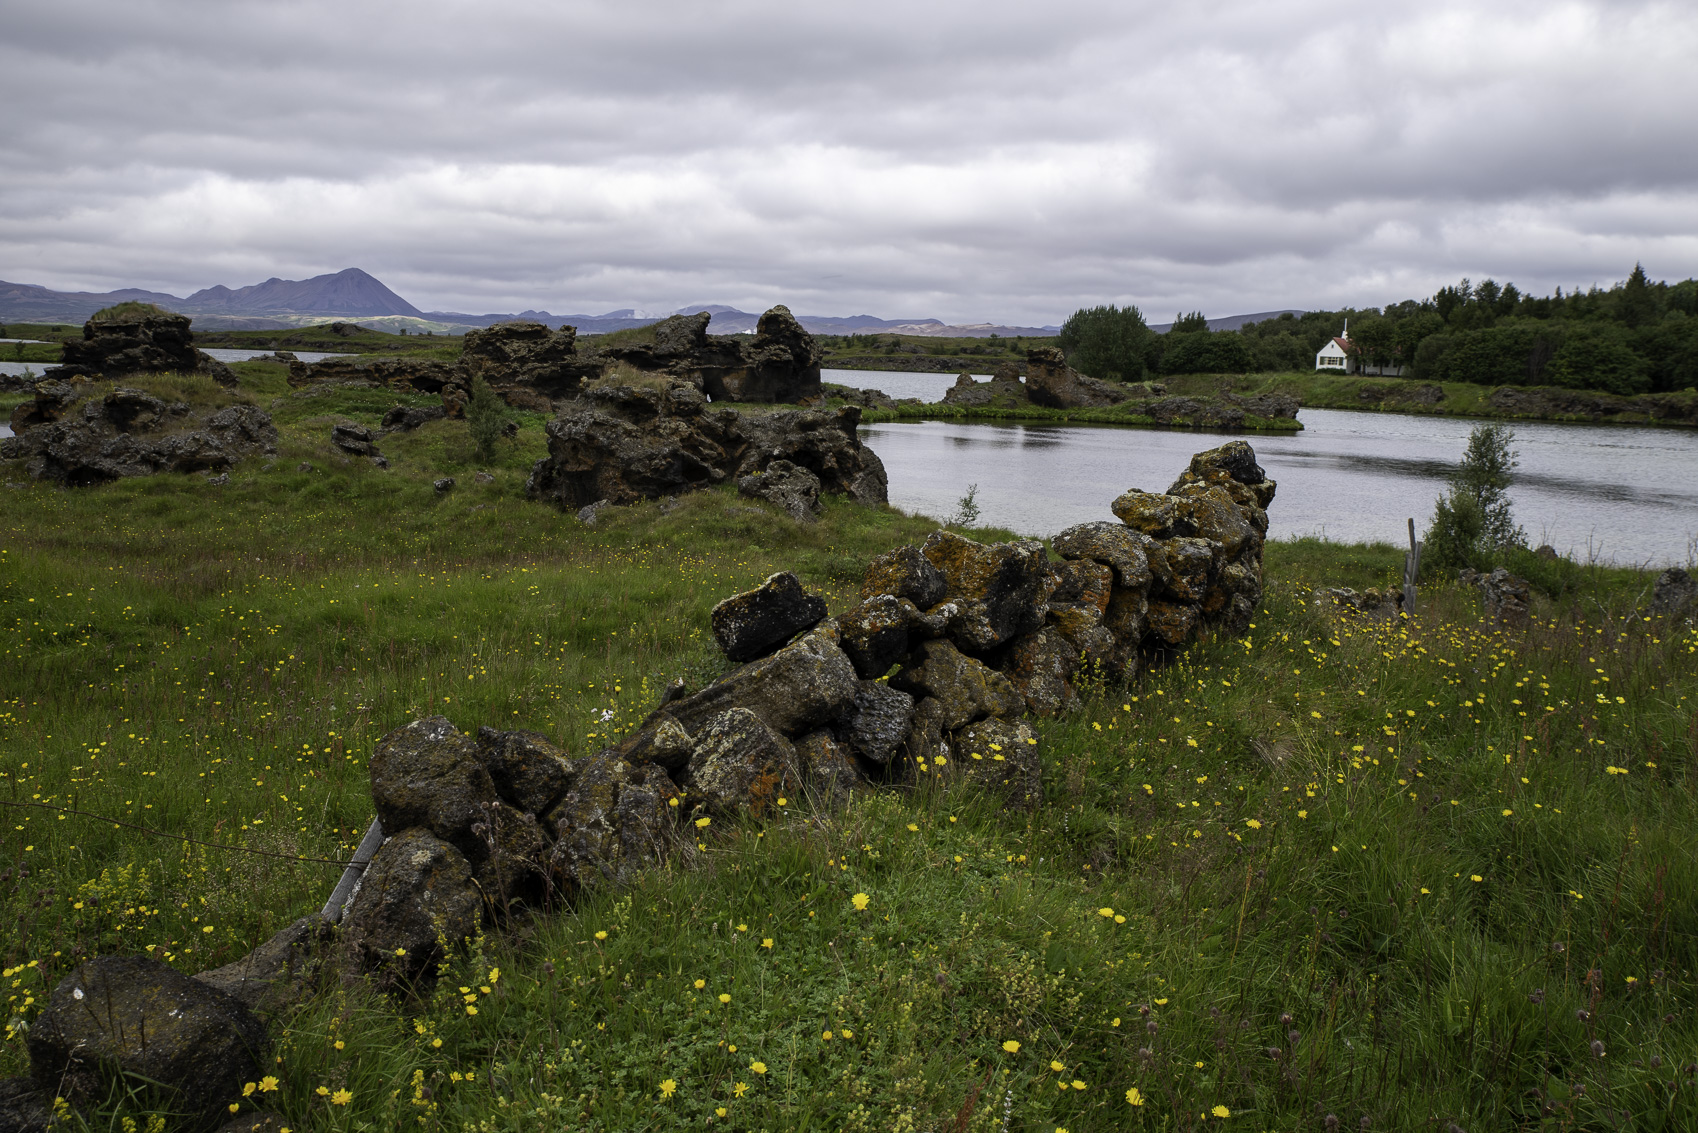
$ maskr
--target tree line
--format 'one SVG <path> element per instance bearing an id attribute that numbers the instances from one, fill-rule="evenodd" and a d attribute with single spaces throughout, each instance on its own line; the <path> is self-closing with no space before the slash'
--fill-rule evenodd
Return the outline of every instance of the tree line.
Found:
<path id="1" fill-rule="evenodd" d="M 1625 394 L 1679 390 L 1698 386 L 1698 280 L 1651 282 L 1637 263 L 1627 279 L 1607 289 L 1594 287 L 1538 297 L 1522 293 L 1513 283 L 1462 280 L 1423 300 L 1408 300 L 1386 307 L 1285 314 L 1231 331 L 1211 332 L 1201 312 L 1180 316 L 1166 335 L 1151 332 L 1137 307 L 1102 306 L 1076 311 L 1061 328 L 1059 344 L 1076 370 L 1101 379 L 1138 381 L 1161 374 L 1278 372 L 1313 369 L 1315 354 L 1349 322 L 1351 353 L 1366 366 L 1403 366 L 1408 378 L 1496 385 L 1548 385 Z"/>

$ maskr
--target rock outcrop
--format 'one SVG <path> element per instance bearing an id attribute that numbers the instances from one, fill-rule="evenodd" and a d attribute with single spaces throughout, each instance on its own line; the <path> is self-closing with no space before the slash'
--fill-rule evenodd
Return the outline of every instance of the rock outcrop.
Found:
<path id="1" fill-rule="evenodd" d="M 186 1115 L 189 1128 L 214 1128 L 226 1103 L 240 1096 L 244 1083 L 259 1080 L 269 1045 L 264 1024 L 234 997 L 180 973 L 161 962 L 142 956 L 107 956 L 84 961 L 56 986 L 45 1009 L 29 1029 L 27 1041 L 34 1081 L 50 1096 L 62 1096 L 74 1105 L 103 1101 L 115 1084 L 142 1081 L 161 1091 L 163 1106 Z"/>
<path id="2" fill-rule="evenodd" d="M 600 367 L 577 352 L 575 327 L 564 327 L 554 330 L 539 322 L 513 321 L 466 333 L 459 365 L 466 378 L 481 377 L 511 404 L 523 393 L 546 404 L 576 396 L 584 382 L 600 375 Z"/>
<path id="3" fill-rule="evenodd" d="M 887 479 L 881 462 L 857 437 L 859 410 L 850 406 L 835 413 L 807 410 L 743 416 L 732 410 L 710 408 L 696 387 L 678 381 L 663 391 L 627 386 L 591 388 L 547 426 L 549 456 L 535 464 L 526 492 L 571 512 L 603 500 L 618 504 L 670 496 L 762 473 L 781 460 L 813 475 L 821 492 L 844 495 L 866 505 L 882 505 L 887 500 Z"/>
<path id="4" fill-rule="evenodd" d="M 1123 384 L 1102 381 L 1079 373 L 1071 368 L 1060 350 L 1053 347 L 1042 347 L 1029 352 L 1025 386 L 1030 399 L 1034 404 L 1064 409 L 1110 406 L 1128 400 L 1132 394 Z"/>
<path id="5" fill-rule="evenodd" d="M 942 404 L 974 408 L 998 407 L 1003 408 L 1015 408 L 1034 403 L 1034 399 L 1028 396 L 1028 387 L 1021 381 L 1018 371 L 1012 366 L 1004 366 L 988 382 L 978 382 L 968 373 L 961 373 L 952 387 L 943 395 Z"/>
<path id="6" fill-rule="evenodd" d="M 84 324 L 82 340 L 64 343 L 62 364 L 43 375 L 48 379 L 85 378 L 99 380 L 117 380 L 143 374 L 164 373 L 203 374 L 226 386 L 236 385 L 236 377 L 229 367 L 194 347 L 188 316 L 163 313 L 124 315 L 99 320 L 91 319 Z"/>
<path id="7" fill-rule="evenodd" d="M 1524 625 L 1529 620 L 1532 588 L 1528 581 L 1512 574 L 1505 568 L 1499 567 L 1489 572 L 1478 572 L 1466 569 L 1459 572 L 1458 581 L 1478 588 L 1481 592 L 1483 611 L 1488 621 L 1507 626 Z"/>
<path id="8" fill-rule="evenodd" d="M 223 471 L 255 452 L 273 452 L 279 436 L 268 414 L 252 405 L 233 405 L 212 411 L 196 411 L 184 403 L 169 403 L 142 390 L 120 387 L 94 397 L 91 383 L 56 381 L 39 382 L 34 402 L 19 407 L 11 418 L 16 435 L 0 442 L 0 459 L 24 460 L 28 476 L 69 486 L 84 486 L 122 478 L 166 472 Z"/>

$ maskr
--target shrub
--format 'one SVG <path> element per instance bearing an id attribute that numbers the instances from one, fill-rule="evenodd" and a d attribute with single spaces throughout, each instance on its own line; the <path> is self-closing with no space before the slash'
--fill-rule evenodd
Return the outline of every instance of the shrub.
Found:
<path id="1" fill-rule="evenodd" d="M 1500 564 L 1508 549 L 1525 546 L 1525 534 L 1515 523 L 1507 491 L 1517 462 L 1513 431 L 1503 424 L 1482 424 L 1473 428 L 1461 462 L 1451 476 L 1447 493 L 1436 501 L 1434 519 L 1426 535 L 1425 560 L 1437 570 L 1447 573 L 1467 567 L 1484 571 Z"/>
<path id="2" fill-rule="evenodd" d="M 1169 374 L 1208 373 L 1245 373 L 1254 368 L 1254 360 L 1245 339 L 1235 332 L 1182 332 L 1170 331 L 1162 360 L 1162 371 Z"/>
<path id="3" fill-rule="evenodd" d="M 172 313 L 152 303 L 137 301 L 124 301 L 96 312 L 90 319 L 94 322 L 119 322 L 153 316 L 166 316 Z"/>
<path id="4" fill-rule="evenodd" d="M 501 436 L 507 417 L 505 404 L 481 377 L 474 377 L 466 410 L 466 417 L 479 461 L 487 463 L 494 458 L 496 444 Z"/>
<path id="5" fill-rule="evenodd" d="M 1058 335 L 1058 344 L 1073 368 L 1089 376 L 1101 379 L 1142 380 L 1145 372 L 1144 359 L 1152 333 L 1148 329 L 1140 312 L 1134 305 L 1121 308 L 1110 305 L 1076 311 L 1065 321 Z"/>

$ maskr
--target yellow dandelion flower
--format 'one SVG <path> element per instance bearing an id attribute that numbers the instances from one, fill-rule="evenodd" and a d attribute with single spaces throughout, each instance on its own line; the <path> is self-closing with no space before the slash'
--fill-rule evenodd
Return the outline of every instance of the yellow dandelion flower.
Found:
<path id="1" fill-rule="evenodd" d="M 1144 1097 L 1139 1089 L 1135 1087 L 1127 1088 L 1125 1097 L 1128 1104 L 1134 1106 L 1143 1106 L 1145 1103 Z"/>
<path id="2" fill-rule="evenodd" d="M 1215 1117 L 1223 1119 L 1227 1118 L 1231 1116 L 1231 1111 L 1224 1105 L 1217 1105 L 1212 1108 L 1211 1112 Z"/>
<path id="3" fill-rule="evenodd" d="M 728 993 L 721 993 L 718 997 L 719 1002 L 723 1004 L 729 1004 L 731 997 Z"/>
<path id="4" fill-rule="evenodd" d="M 1246 821 L 1246 825 L 1252 829 L 1260 829 L 1262 825 L 1257 819 L 1252 818 L 1247 820 Z"/>
<path id="5" fill-rule="evenodd" d="M 694 981 L 694 987 L 699 990 L 705 987 L 705 979 L 698 979 Z"/>
<path id="6" fill-rule="evenodd" d="M 1064 1064 L 1056 1060 L 1052 1060 L 1050 1064 L 1051 1070 L 1059 1073 L 1065 1070 Z"/>
<path id="7" fill-rule="evenodd" d="M 331 1095 L 331 1103 L 335 1105 L 344 1106 L 348 1105 L 352 1099 L 352 1093 L 346 1089 L 340 1089 Z"/>
<path id="8" fill-rule="evenodd" d="M 767 1065 L 762 1061 L 757 1060 L 750 1063 L 750 1068 L 754 1073 L 764 1075 L 767 1071 Z"/>
<path id="9" fill-rule="evenodd" d="M 260 1092 L 275 1092 L 279 1087 L 279 1079 L 274 1076 L 265 1076 L 260 1081 L 257 1087 Z"/>
<path id="10" fill-rule="evenodd" d="M 851 897 L 851 903 L 857 911 L 864 911 L 868 906 L 870 902 L 870 897 L 863 892 L 859 892 Z"/>
<path id="11" fill-rule="evenodd" d="M 1017 1053 L 1021 1048 L 1021 1044 L 1015 1040 L 1008 1040 L 1001 1044 L 1003 1050 L 1011 1054 Z"/>
<path id="12" fill-rule="evenodd" d="M 1106 918 L 1113 918 L 1115 914 L 1113 909 L 1110 907 L 1102 907 L 1097 910 L 1099 916 Z"/>
<path id="13" fill-rule="evenodd" d="M 677 1084 L 674 1079 L 669 1078 L 662 1081 L 659 1085 L 660 1096 L 664 1099 L 669 1098 L 676 1092 Z"/>
<path id="14" fill-rule="evenodd" d="M 695 819 L 695 825 L 699 828 L 705 828 L 711 825 L 711 818 L 705 816 Z"/>

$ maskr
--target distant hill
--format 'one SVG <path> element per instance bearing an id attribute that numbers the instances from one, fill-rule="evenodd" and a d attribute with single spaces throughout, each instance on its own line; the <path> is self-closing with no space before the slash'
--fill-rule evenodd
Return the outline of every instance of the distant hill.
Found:
<path id="1" fill-rule="evenodd" d="M 1304 311 L 1295 309 L 1264 312 L 1207 319 L 1210 331 L 1238 330 L 1247 323 L 1258 322 L 1284 314 L 1303 315 Z M 1173 327 L 1171 322 L 1161 324 L 1149 324 L 1152 331 L 1165 334 Z"/>
<path id="2" fill-rule="evenodd" d="M 554 327 L 573 325 L 585 336 L 649 325 L 670 313 L 686 314 L 706 310 L 712 314 L 711 330 L 717 334 L 753 333 L 760 315 L 721 304 L 686 305 L 675 312 L 656 312 L 625 308 L 599 314 L 553 314 L 543 309 L 506 313 L 423 312 L 362 269 L 352 268 L 295 282 L 274 277 L 261 283 L 234 289 L 219 284 L 183 297 L 131 288 L 106 293 L 56 292 L 40 286 L 0 282 L 0 322 L 80 323 L 99 309 L 127 300 L 145 301 L 193 317 L 198 330 L 280 329 L 334 319 L 353 321 L 391 332 L 403 329 L 453 334 L 514 319 L 531 319 Z M 798 321 L 812 333 L 838 335 L 889 333 L 940 337 L 1049 336 L 1059 331 L 1057 326 L 1030 327 L 986 323 L 951 325 L 934 318 L 883 319 L 868 315 L 832 316 L 802 314 Z"/>

